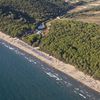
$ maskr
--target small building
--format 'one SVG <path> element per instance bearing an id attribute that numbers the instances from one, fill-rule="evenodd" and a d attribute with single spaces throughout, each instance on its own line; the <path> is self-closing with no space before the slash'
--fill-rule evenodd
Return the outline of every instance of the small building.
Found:
<path id="1" fill-rule="evenodd" d="M 37 30 L 36 34 L 40 35 L 41 33 L 42 35 L 42 31 L 38 30 Z"/>
<path id="2" fill-rule="evenodd" d="M 59 15 L 57 18 L 58 19 L 60 19 Z"/>
<path id="3" fill-rule="evenodd" d="M 37 28 L 38 30 L 42 30 L 46 28 L 45 24 L 43 23 L 41 23 Z"/>

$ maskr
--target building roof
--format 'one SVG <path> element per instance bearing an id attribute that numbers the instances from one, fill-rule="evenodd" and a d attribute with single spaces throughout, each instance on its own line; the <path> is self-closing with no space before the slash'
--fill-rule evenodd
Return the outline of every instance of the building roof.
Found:
<path id="1" fill-rule="evenodd" d="M 38 27 L 39 30 L 41 30 L 45 28 L 45 24 L 43 23 L 41 23 Z"/>

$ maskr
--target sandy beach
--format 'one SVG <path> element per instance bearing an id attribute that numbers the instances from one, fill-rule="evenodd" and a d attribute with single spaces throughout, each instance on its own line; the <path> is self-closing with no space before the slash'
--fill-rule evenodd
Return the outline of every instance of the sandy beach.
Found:
<path id="1" fill-rule="evenodd" d="M 48 64 L 54 68 L 70 76 L 80 82 L 94 90 L 98 92 L 100 92 L 100 81 L 96 80 L 80 71 L 77 70 L 77 68 L 76 70 L 74 66 L 67 64 L 66 64 L 63 62 L 51 56 L 48 56 L 50 55 L 45 53 L 41 51 L 40 51 L 37 49 L 30 46 L 24 42 L 20 40 L 17 38 L 13 38 L 1 32 L 0 33 L 0 39 L 1 39 L 20 49 L 24 51 L 29 54 L 31 54 L 31 55 L 36 57 L 42 61 Z"/>

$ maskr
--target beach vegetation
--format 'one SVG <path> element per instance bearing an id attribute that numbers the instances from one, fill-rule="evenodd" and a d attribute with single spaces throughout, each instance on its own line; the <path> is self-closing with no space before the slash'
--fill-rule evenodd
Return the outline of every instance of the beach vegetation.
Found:
<path id="1" fill-rule="evenodd" d="M 22 36 L 22 40 L 29 44 L 30 45 L 34 46 L 38 46 L 41 40 L 42 36 L 43 35 L 35 34 L 30 34 L 32 35 L 27 35 L 23 37 Z"/>
<path id="2" fill-rule="evenodd" d="M 86 73 L 96 78 L 100 79 L 100 25 L 98 25 L 90 23 L 85 23 L 77 21 L 67 20 L 57 20 L 50 23 L 52 24 L 49 32 L 47 37 L 42 39 L 42 42 L 40 48 L 45 52 L 63 61 L 72 65 L 76 66 L 79 70 L 84 71 L 84 73 Z"/>

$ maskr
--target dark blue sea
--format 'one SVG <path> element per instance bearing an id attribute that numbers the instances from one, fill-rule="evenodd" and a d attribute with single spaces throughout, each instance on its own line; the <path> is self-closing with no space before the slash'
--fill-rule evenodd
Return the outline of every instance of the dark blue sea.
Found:
<path id="1" fill-rule="evenodd" d="M 0 100 L 100 100 L 100 93 L 98 93 L 85 86 L 79 82 L 68 76 L 54 69 L 48 65 L 39 60 L 34 57 L 32 57 L 24 52 L 23 52 L 3 41 L 0 41 Z"/>

